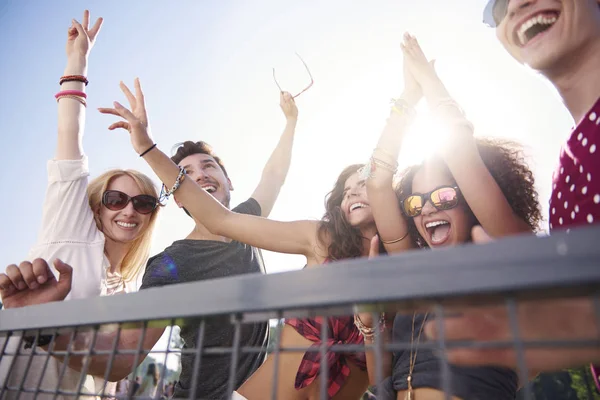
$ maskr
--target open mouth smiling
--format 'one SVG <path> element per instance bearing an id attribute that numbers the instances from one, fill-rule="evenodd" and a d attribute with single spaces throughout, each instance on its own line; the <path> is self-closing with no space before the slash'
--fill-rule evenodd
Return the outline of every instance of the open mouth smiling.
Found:
<path id="1" fill-rule="evenodd" d="M 525 47 L 535 38 L 551 29 L 552 27 L 560 17 L 560 13 L 558 11 L 548 10 L 544 11 L 538 12 L 524 20 L 515 28 L 514 37 L 515 41 L 519 44 L 520 47 Z"/>
<path id="2" fill-rule="evenodd" d="M 430 244 L 435 246 L 440 245 L 446 242 L 450 236 L 451 229 L 451 225 L 449 221 L 439 219 L 425 223 L 425 228 L 429 240 L 428 241 Z"/>
<path id="3" fill-rule="evenodd" d="M 358 202 L 350 205 L 349 210 L 350 213 L 358 209 L 367 208 L 370 206 L 366 203 Z"/>
<path id="4" fill-rule="evenodd" d="M 210 194 L 213 194 L 217 189 L 215 185 L 205 185 L 201 187 Z"/>

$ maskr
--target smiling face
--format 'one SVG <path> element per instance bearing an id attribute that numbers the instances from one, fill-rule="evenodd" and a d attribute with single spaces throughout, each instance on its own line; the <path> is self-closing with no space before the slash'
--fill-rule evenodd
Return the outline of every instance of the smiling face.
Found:
<path id="1" fill-rule="evenodd" d="M 132 200 L 123 209 L 116 211 L 110 210 L 103 205 L 100 205 L 97 211 L 98 219 L 103 232 L 106 238 L 119 243 L 130 243 L 144 233 L 150 222 L 152 213 L 146 214 L 141 214 L 134 209 Z M 106 190 L 114 190 L 122 192 L 131 197 L 144 194 L 135 181 L 130 176 L 122 175 L 112 179 Z"/>
<path id="2" fill-rule="evenodd" d="M 226 176 L 224 172 L 212 156 L 207 154 L 196 153 L 182 159 L 179 165 L 185 167 L 187 178 L 193 180 L 217 200 L 226 207 L 229 208 L 230 198 L 231 182 Z M 176 194 L 175 199 L 180 208 L 184 206 L 177 201 Z"/>
<path id="3" fill-rule="evenodd" d="M 432 204 L 430 199 L 426 199 L 420 214 L 413 218 L 416 228 L 421 236 L 431 248 L 455 245 L 469 241 L 471 229 L 474 225 L 474 218 L 468 209 L 465 202 L 461 200 L 456 207 L 446 210 L 437 210 Z M 438 162 L 429 161 L 420 168 L 414 176 L 412 183 L 412 194 L 424 194 L 442 186 L 454 187 L 456 184 L 446 169 Z"/>
<path id="4" fill-rule="evenodd" d="M 587 48 L 600 40 L 600 0 L 509 0 L 506 16 L 496 29 L 497 36 L 508 52 L 519 62 L 548 75 L 552 75 L 570 68 L 580 56 L 585 54 Z"/>
<path id="5" fill-rule="evenodd" d="M 340 207 L 346 220 L 351 226 L 358 227 L 374 223 L 374 218 L 368 200 L 365 180 L 360 178 L 358 172 L 354 173 L 346 179 L 344 187 L 344 193 Z"/>

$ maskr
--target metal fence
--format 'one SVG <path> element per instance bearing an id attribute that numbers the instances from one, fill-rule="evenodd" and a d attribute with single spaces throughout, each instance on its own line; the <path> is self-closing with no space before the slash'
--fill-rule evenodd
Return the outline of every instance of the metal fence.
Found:
<path id="1" fill-rule="evenodd" d="M 198 340 L 196 345 L 181 351 L 195 355 L 192 375 L 195 383 L 204 378 L 198 374 L 203 358 L 211 354 L 230 354 L 229 394 L 235 389 L 234 375 L 240 354 L 265 351 L 261 348 L 245 346 L 239 339 L 241 326 L 251 322 L 320 316 L 353 315 L 357 305 L 369 305 L 369 309 L 390 312 L 408 312 L 430 310 L 440 323 L 446 307 L 469 307 L 487 304 L 506 304 L 513 326 L 513 341 L 484 343 L 446 341 L 444 337 L 434 342 L 421 342 L 420 348 L 435 348 L 440 356 L 441 386 L 449 396 L 452 377 L 444 353 L 449 347 L 472 346 L 512 346 L 518 353 L 518 372 L 521 382 L 527 382 L 528 373 L 522 351 L 529 347 L 600 347 L 600 336 L 587 340 L 532 342 L 521 340 L 515 312 L 517 302 L 522 299 L 562 298 L 589 296 L 595 300 L 596 323 L 600 326 L 600 227 L 591 227 L 546 237 L 518 236 L 483 245 L 467 245 L 431 251 L 414 251 L 395 256 L 385 256 L 370 260 L 350 260 L 300 271 L 267 275 L 248 275 L 162 287 L 125 295 L 69 301 L 0 311 L 0 338 L 48 334 L 75 337 L 76 333 L 88 332 L 87 348 L 75 350 L 70 343 L 67 351 L 53 351 L 51 342 L 48 352 L 38 349 L 28 354 L 28 365 L 47 363 L 51 356 L 67 358 L 84 355 L 82 363 L 89 363 L 89 356 L 105 355 L 109 360 L 104 376 L 108 377 L 113 360 L 121 354 L 134 354 L 136 364 L 149 350 L 141 346 L 148 327 L 198 323 Z M 379 363 L 383 352 L 407 349 L 410 344 L 402 342 L 382 343 L 376 336 L 375 345 L 327 344 L 326 318 L 319 348 L 284 348 L 279 345 L 280 324 L 275 332 L 269 351 L 277 364 L 280 353 L 291 351 L 319 351 L 323 357 L 328 352 L 356 352 L 373 351 Z M 114 346 L 110 349 L 95 349 L 95 337 L 109 324 L 119 333 L 133 327 L 141 328 L 141 337 L 136 350 L 124 351 Z M 203 346 L 205 321 L 216 316 L 229 316 L 235 336 L 232 346 Z M 62 391 L 58 386 L 52 390 L 26 385 L 24 376 L 19 385 L 0 384 L 0 399 L 40 395 L 78 397 L 83 393 L 77 391 Z M 327 399 L 327 366 L 321 362 L 320 396 Z M 0 362 L 21 352 L 23 339 L 15 352 L 9 352 L 6 344 L 0 347 Z M 272 388 L 265 388 L 265 399 L 276 398 L 277 378 L 275 374 Z M 524 398 L 535 398 L 531 386 L 526 384 L 522 389 Z M 199 398 L 192 388 L 189 398 Z M 382 378 L 383 371 L 377 367 L 377 377 Z"/>

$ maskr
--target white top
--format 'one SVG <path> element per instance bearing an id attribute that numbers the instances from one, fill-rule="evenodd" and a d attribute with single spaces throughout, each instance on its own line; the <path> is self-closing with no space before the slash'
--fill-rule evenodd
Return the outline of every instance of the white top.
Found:
<path id="1" fill-rule="evenodd" d="M 154 384 L 154 378 L 148 375 L 144 375 L 140 387 L 134 397 L 153 398 L 156 396 L 157 389 L 157 385 Z M 159 380 L 158 384 L 161 384 L 161 381 Z"/>
<path id="2" fill-rule="evenodd" d="M 73 278 L 72 289 L 66 299 L 80 299 L 112 294 L 105 289 L 109 262 L 104 253 L 105 237 L 98 229 L 88 202 L 87 191 L 89 173 L 87 156 L 83 156 L 81 160 L 50 160 L 47 165 L 48 173 L 48 185 L 43 210 L 42 222 L 37 243 L 31 249 L 27 259 L 44 258 L 50 263 L 57 257 L 73 267 Z M 12 371 L 9 378 L 9 385 L 19 387 L 22 378 L 27 375 L 24 388 L 36 388 L 43 370 L 46 356 L 36 356 L 27 370 L 30 350 L 18 349 L 19 337 L 8 340 L 7 352 L 15 352 L 19 350 L 20 355 L 16 358 L 7 355 L 0 359 L 0 389 L 5 381 L 8 371 Z M 63 367 L 56 359 L 50 357 L 40 388 L 44 390 L 55 390 Z M 60 385 L 61 390 L 74 392 L 78 390 L 81 373 L 67 367 Z M 81 391 L 89 393 L 98 393 L 102 392 L 103 380 L 87 376 Z M 125 292 L 136 292 L 139 287 L 139 279 L 125 283 Z M 20 399 L 34 398 L 34 393 L 21 393 Z M 54 398 L 51 394 L 38 394 L 37 399 Z M 9 399 L 16 398 L 16 392 L 12 391 L 4 394 Z M 71 400 L 72 396 L 57 397 Z M 51 264 L 54 274 L 59 276 Z M 4 340 L 0 339 L 0 349 Z"/>

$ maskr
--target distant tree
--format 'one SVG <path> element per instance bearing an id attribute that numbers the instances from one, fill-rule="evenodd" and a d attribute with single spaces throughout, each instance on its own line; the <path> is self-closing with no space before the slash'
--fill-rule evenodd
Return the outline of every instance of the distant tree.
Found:
<path id="1" fill-rule="evenodd" d="M 589 367 L 583 367 L 581 368 L 568 370 L 571 376 L 572 382 L 572 386 L 577 393 L 579 399 L 582 400 L 600 400 L 600 393 L 596 390 L 592 375 Z"/>
<path id="2" fill-rule="evenodd" d="M 591 375 L 585 367 L 577 369 L 565 370 L 553 373 L 540 374 L 530 383 L 535 400 L 600 400 L 600 396 L 594 389 Z M 520 390 L 516 399 L 521 400 L 525 399 L 523 390 Z"/>

